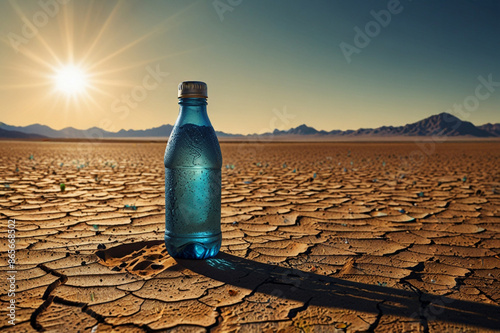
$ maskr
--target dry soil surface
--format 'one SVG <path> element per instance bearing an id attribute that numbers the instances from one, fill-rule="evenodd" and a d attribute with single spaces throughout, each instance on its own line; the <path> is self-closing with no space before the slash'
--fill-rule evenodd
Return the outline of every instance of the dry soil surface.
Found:
<path id="1" fill-rule="evenodd" d="M 222 219 L 223 243 L 220 255 L 205 261 L 175 260 L 168 256 L 163 243 L 164 221 L 164 144 L 142 142 L 138 143 L 20 142 L 0 141 L 1 290 L 0 325 L 1 332 L 207 332 L 488 332 L 500 329 L 500 143 L 258 143 L 221 143 L 223 158 Z M 7 265 L 8 220 L 15 220 L 16 260 L 14 268 Z M 16 303 L 16 326 L 8 325 L 7 306 L 12 298 Z M 15 298 L 9 297 L 6 276 L 15 268 Z"/>

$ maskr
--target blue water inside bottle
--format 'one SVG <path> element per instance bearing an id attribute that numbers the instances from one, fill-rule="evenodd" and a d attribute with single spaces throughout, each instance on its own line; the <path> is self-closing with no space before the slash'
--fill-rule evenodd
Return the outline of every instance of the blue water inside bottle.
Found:
<path id="1" fill-rule="evenodd" d="M 167 250 L 172 257 L 190 259 L 205 259 L 215 256 L 219 251 L 221 244 L 221 177 L 222 157 L 217 137 L 208 117 L 206 107 L 207 103 L 205 98 L 179 98 L 180 112 L 169 139 L 164 156 L 165 174 L 165 199 L 166 207 L 165 242 Z"/>

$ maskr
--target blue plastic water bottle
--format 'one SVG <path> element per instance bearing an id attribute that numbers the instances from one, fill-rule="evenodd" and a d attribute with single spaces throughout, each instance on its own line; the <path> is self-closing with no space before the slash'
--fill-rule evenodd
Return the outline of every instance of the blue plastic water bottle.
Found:
<path id="1" fill-rule="evenodd" d="M 184 81 L 179 86 L 178 93 L 180 109 L 178 118 L 170 135 L 164 156 L 165 174 L 165 198 L 166 208 L 165 241 L 166 247 L 170 255 L 175 258 L 196 259 L 206 259 L 214 256 L 219 252 L 221 244 L 221 177 L 222 157 L 218 140 L 208 117 L 206 108 L 207 102 L 207 86 L 204 82 L 192 81 Z"/>

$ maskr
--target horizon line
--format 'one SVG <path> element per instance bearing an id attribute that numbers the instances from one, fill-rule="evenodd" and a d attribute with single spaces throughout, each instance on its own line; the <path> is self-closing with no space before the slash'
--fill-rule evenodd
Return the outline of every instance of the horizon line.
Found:
<path id="1" fill-rule="evenodd" d="M 493 122 L 489 122 L 479 125 L 477 125 L 469 121 L 460 119 L 460 118 L 453 114 L 445 112 L 440 113 L 432 115 L 411 123 L 407 123 L 404 125 L 384 125 L 377 127 L 361 127 L 357 129 L 348 129 L 344 130 L 340 129 L 323 130 L 319 130 L 315 128 L 304 123 L 287 129 L 280 130 L 276 128 L 272 129 L 271 128 L 271 132 L 259 133 L 261 134 L 255 132 L 246 134 L 236 133 L 231 133 L 220 130 L 214 128 L 217 132 L 221 132 L 226 134 L 237 135 L 249 136 L 258 135 L 264 135 L 268 133 L 272 133 L 276 131 L 286 131 L 297 128 L 303 126 L 314 129 L 319 132 L 325 132 L 340 131 L 344 132 L 349 131 L 365 130 L 378 128 L 385 127 L 400 127 L 405 126 L 411 124 L 417 123 L 426 119 L 444 114 L 452 116 L 458 119 L 462 122 L 468 122 L 476 126 L 495 125 L 500 123 Z M 112 132 L 95 125 L 84 129 L 77 128 L 72 126 L 67 126 L 60 129 L 56 129 L 48 125 L 37 123 L 35 123 L 23 126 L 24 125 L 16 125 L 8 124 L 4 122 L 0 121 L 0 126 L 4 125 L 8 126 L 17 127 L 27 127 L 36 125 L 43 126 L 47 127 L 55 131 L 61 131 L 67 129 L 72 129 L 80 131 L 87 131 L 93 129 L 98 129 L 110 133 L 118 133 L 121 131 L 145 131 L 157 128 L 164 126 L 173 126 L 176 124 L 163 124 L 158 126 L 142 129 L 125 129 L 123 128 L 115 132 Z"/>

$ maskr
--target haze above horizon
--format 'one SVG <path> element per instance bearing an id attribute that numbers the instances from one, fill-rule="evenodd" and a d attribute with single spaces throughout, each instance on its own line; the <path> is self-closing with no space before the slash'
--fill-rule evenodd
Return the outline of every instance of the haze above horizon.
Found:
<path id="1" fill-rule="evenodd" d="M 320 1 L 313 3 L 302 1 L 234 1 L 218 0 L 205 2 L 75 1 L 44 0 L 0 2 L 0 99 L 2 103 L 2 122 L 19 127 L 39 123 L 57 129 L 98 127 L 111 131 L 151 128 L 174 123 L 177 117 L 177 84 L 184 80 L 200 80 L 208 83 L 209 115 L 215 130 L 231 133 L 260 133 L 287 129 L 306 124 L 319 130 L 371 128 L 387 125 L 397 126 L 415 122 L 434 114 L 447 112 L 475 124 L 500 123 L 500 46 L 498 42 L 500 3 L 491 0 L 479 2 L 460 0 L 451 5 L 429 1 Z"/>

